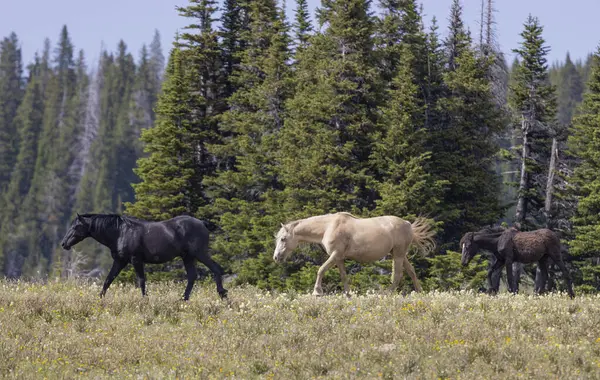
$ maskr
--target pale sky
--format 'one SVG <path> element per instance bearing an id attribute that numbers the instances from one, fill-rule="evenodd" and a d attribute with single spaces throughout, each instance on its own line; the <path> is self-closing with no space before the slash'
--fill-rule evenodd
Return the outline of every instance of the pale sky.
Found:
<path id="1" fill-rule="evenodd" d="M 44 38 L 49 37 L 52 43 L 56 42 L 62 25 L 66 24 L 76 49 L 84 49 L 88 63 L 96 63 L 102 43 L 109 51 L 115 51 L 119 40 L 123 39 L 136 57 L 142 45 L 151 41 L 155 28 L 162 34 L 163 51 L 167 54 L 176 31 L 186 24 L 186 20 L 178 16 L 175 6 L 188 4 L 186 0 L 105 0 L 101 1 L 79 0 L 31 0 L 27 1 L 3 0 L 0 6 L 0 37 L 5 37 L 12 31 L 16 32 L 21 42 L 25 64 L 30 63 L 35 52 L 42 50 Z M 600 0 L 495 0 L 497 33 L 500 45 L 510 64 L 513 56 L 511 49 L 518 47 L 522 26 L 529 13 L 539 18 L 545 29 L 544 36 L 551 49 L 549 61 L 563 60 L 568 50 L 573 59 L 583 58 L 600 44 L 600 25 L 596 20 L 600 12 Z M 426 24 L 430 22 L 432 15 L 437 17 L 443 37 L 452 0 L 422 0 Z M 461 0 L 465 10 L 464 18 L 475 38 L 479 32 L 479 17 L 481 0 Z M 296 3 L 292 0 L 287 0 L 288 15 L 292 15 Z M 320 0 L 308 0 L 312 11 L 319 4 Z"/>

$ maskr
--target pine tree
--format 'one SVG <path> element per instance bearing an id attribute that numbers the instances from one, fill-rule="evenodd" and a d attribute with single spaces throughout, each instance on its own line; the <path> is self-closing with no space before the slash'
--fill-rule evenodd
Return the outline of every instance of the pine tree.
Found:
<path id="1" fill-rule="evenodd" d="M 235 69 L 240 63 L 242 53 L 245 49 L 246 45 L 245 39 L 247 35 L 249 27 L 249 6 L 250 2 L 246 0 L 224 0 L 224 9 L 221 18 L 221 27 L 219 32 L 221 43 L 222 59 L 225 73 L 227 80 L 225 88 L 224 97 L 229 97 L 235 92 L 237 88 L 232 79 L 230 78 Z"/>
<path id="2" fill-rule="evenodd" d="M 445 43 L 445 56 L 447 65 L 443 73 L 443 92 L 435 106 L 435 122 L 431 124 L 428 146 L 433 152 L 429 168 L 437 181 L 445 181 L 447 185 L 438 213 L 439 220 L 444 221 L 444 229 L 440 239 L 450 245 L 457 241 L 464 232 L 475 230 L 484 225 L 493 223 L 503 214 L 497 197 L 500 183 L 493 166 L 498 147 L 496 140 L 497 135 L 504 127 L 503 117 L 494 103 L 490 89 L 490 83 L 487 73 L 491 62 L 489 58 L 479 57 L 471 46 L 470 36 L 464 29 L 461 17 L 462 10 L 458 2 L 453 2 L 449 37 Z"/>
<path id="3" fill-rule="evenodd" d="M 600 48 L 598 48 L 593 57 L 589 81 L 587 82 L 588 91 L 585 95 L 579 114 L 574 120 L 568 142 L 570 152 L 577 160 L 577 165 L 570 179 L 572 186 L 573 195 L 578 199 L 577 210 L 572 219 L 574 239 L 569 242 L 570 254 L 578 260 L 575 282 L 580 284 L 579 290 L 586 291 L 600 291 L 600 272 L 599 267 L 600 247 L 597 237 L 600 232 L 600 160 L 598 156 L 600 145 L 597 137 L 600 130 Z"/>
<path id="4" fill-rule="evenodd" d="M 389 99 L 381 109 L 380 130 L 381 135 L 374 138 L 375 142 L 372 158 L 373 169 L 380 172 L 375 176 L 378 180 L 377 189 L 381 199 L 377 200 L 377 213 L 384 215 L 394 215 L 407 217 L 430 213 L 436 210 L 442 194 L 442 184 L 436 182 L 427 170 L 427 166 L 431 153 L 426 150 L 426 131 L 423 117 L 424 113 L 423 106 L 419 106 L 419 91 L 412 74 L 413 58 L 406 44 L 400 53 L 402 58 L 398 63 L 399 70 L 388 92 Z"/>
<path id="5" fill-rule="evenodd" d="M 79 124 L 77 117 L 77 78 L 73 47 L 66 27 L 63 26 L 55 52 L 54 67 L 50 70 L 44 91 L 47 92 L 44 107 L 43 125 L 38 144 L 38 152 L 31 187 L 23 205 L 22 218 L 32 221 L 27 233 L 29 254 L 24 263 L 23 274 L 30 275 L 45 274 L 54 251 L 62 237 L 63 230 L 70 216 L 69 192 L 71 187 L 69 169 L 73 159 Z"/>
<path id="6" fill-rule="evenodd" d="M 565 128 L 570 124 L 573 118 L 576 107 L 583 101 L 584 84 L 580 74 L 571 59 L 568 53 L 567 54 L 564 65 L 562 67 L 557 73 L 559 77 L 557 88 L 557 118 L 559 123 Z"/>
<path id="7" fill-rule="evenodd" d="M 324 2 L 319 14 L 321 22 L 325 22 L 330 26 L 324 33 L 313 37 L 313 42 L 300 56 L 300 64 L 297 68 L 297 88 L 295 96 L 288 102 L 289 113 L 282 131 L 280 177 L 286 187 L 287 208 L 293 213 L 318 214 L 342 210 L 360 212 L 374 205 L 375 192 L 368 187 L 369 177 L 366 172 L 372 145 L 371 137 L 374 130 L 377 77 L 371 61 L 373 23 L 367 1 L 351 0 L 347 1 Z"/>
<path id="8" fill-rule="evenodd" d="M 158 95 L 160 89 L 160 85 L 162 82 L 163 77 L 163 73 L 165 66 L 165 58 L 163 54 L 161 42 L 161 36 L 158 30 L 155 31 L 152 41 L 149 46 L 149 71 L 152 77 L 148 78 L 149 86 L 153 89 L 150 91 Z"/>
<path id="9" fill-rule="evenodd" d="M 4 269 L 3 274 L 10 274 L 15 265 L 15 259 L 24 256 L 24 252 L 17 252 L 18 248 L 22 245 L 24 236 L 17 234 L 19 215 L 22 203 L 30 188 L 34 172 L 37 153 L 38 137 L 42 126 L 44 95 L 42 89 L 42 65 L 36 54 L 34 63 L 28 67 L 29 75 L 24 99 L 18 109 L 14 122 L 19 134 L 19 147 L 18 154 L 7 191 L 4 195 L 2 219 L 0 221 L 0 259 Z"/>
<path id="10" fill-rule="evenodd" d="M 290 85 L 289 81 L 290 71 L 288 64 L 290 39 L 288 35 L 288 27 L 281 11 L 273 0 L 253 1 L 249 7 L 249 31 L 241 37 L 247 42 L 246 49 L 242 52 L 240 65 L 233 73 L 233 83 L 237 90 L 228 100 L 229 110 L 222 115 L 220 132 L 225 137 L 222 143 L 210 145 L 210 150 L 221 163 L 215 177 L 205 177 L 204 183 L 213 202 L 199 211 L 199 215 L 213 219 L 222 230 L 216 238 L 214 245 L 218 253 L 230 257 L 254 257 L 259 252 L 264 252 L 264 247 L 272 242 L 272 228 L 277 222 L 268 215 L 277 207 L 268 204 L 271 191 L 280 189 L 280 184 L 276 175 L 274 157 L 278 136 L 285 118 L 285 101 L 289 97 Z"/>
<path id="11" fill-rule="evenodd" d="M 465 28 L 462 15 L 463 9 L 460 4 L 460 0 L 453 0 L 449 22 L 450 22 L 448 36 L 444 42 L 444 46 L 446 51 L 446 56 L 448 69 L 452 71 L 456 69 L 457 62 L 456 61 L 463 52 L 468 49 L 471 41 L 469 32 Z"/>
<path id="12" fill-rule="evenodd" d="M 17 130 L 14 121 L 19 106 L 23 97 L 22 65 L 21 56 L 21 52 L 18 39 L 14 32 L 8 37 L 3 39 L 0 44 L 0 196 L 5 190 L 9 183 L 11 174 L 18 154 L 18 147 Z M 2 206 L 2 202 L 0 198 L 0 209 Z"/>
<path id="13" fill-rule="evenodd" d="M 186 78 L 182 50 L 176 47 L 172 49 L 167 67 L 163 88 L 156 107 L 157 119 L 154 127 L 143 131 L 141 139 L 144 144 L 144 149 L 149 155 L 139 159 L 135 171 L 142 181 L 133 185 L 135 192 L 135 203 L 127 205 L 127 213 L 142 218 L 150 220 L 164 220 L 186 212 L 194 212 L 186 208 L 185 193 L 189 190 L 187 184 L 194 171 L 191 158 L 192 148 L 189 144 L 189 136 L 191 126 L 190 115 L 190 92 Z"/>
<path id="14" fill-rule="evenodd" d="M 139 160 L 136 172 L 143 182 L 135 185 L 136 202 L 127 206 L 128 213 L 149 219 L 165 219 L 184 213 L 193 216 L 199 207 L 204 205 L 207 199 L 202 183 L 203 177 L 215 171 L 215 160 L 208 154 L 206 146 L 219 140 L 215 116 L 223 111 L 224 106 L 221 96 L 224 86 L 220 51 L 217 39 L 217 33 L 212 27 L 214 13 L 216 9 L 214 1 L 200 0 L 178 9 L 181 15 L 189 19 L 191 23 L 177 41 L 171 55 L 162 94 L 157 105 L 157 121 L 154 127 L 143 132 L 142 139 L 145 144 L 145 149 L 150 155 Z"/>
<path id="15" fill-rule="evenodd" d="M 294 35 L 295 39 L 295 51 L 306 49 L 309 43 L 309 40 L 313 30 L 308 9 L 308 4 L 307 0 L 296 0 L 295 19 L 293 26 Z"/>
<path id="16" fill-rule="evenodd" d="M 524 226 L 525 223 L 535 225 L 540 224 L 539 216 L 535 214 L 535 210 L 542 209 L 546 181 L 544 176 L 546 172 L 550 155 L 551 137 L 556 134 L 554 123 L 556 105 L 554 95 L 555 89 L 549 82 L 546 56 L 549 50 L 542 36 L 543 28 L 536 17 L 529 16 L 524 26 L 524 30 L 521 34 L 523 41 L 520 48 L 513 51 L 521 57 L 520 64 L 515 69 L 515 81 L 511 89 L 510 100 L 515 111 L 521 119 L 521 133 L 522 145 L 520 177 L 515 221 Z M 538 216 L 538 221 L 527 218 Z"/>

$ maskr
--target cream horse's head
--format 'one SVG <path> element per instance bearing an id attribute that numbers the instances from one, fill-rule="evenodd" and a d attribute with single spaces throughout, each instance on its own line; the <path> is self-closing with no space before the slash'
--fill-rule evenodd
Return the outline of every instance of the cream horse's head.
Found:
<path id="1" fill-rule="evenodd" d="M 281 224 L 281 228 L 276 235 L 276 246 L 273 257 L 273 260 L 277 262 L 283 262 L 290 256 L 291 252 L 295 249 L 298 244 L 298 242 L 294 234 L 294 227 L 292 226 Z"/>

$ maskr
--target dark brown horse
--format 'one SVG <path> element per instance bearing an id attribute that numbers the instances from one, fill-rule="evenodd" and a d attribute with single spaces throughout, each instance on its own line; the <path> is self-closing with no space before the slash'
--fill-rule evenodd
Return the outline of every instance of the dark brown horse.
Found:
<path id="1" fill-rule="evenodd" d="M 539 294 L 544 292 L 548 276 L 549 258 L 558 265 L 563 274 L 566 281 L 568 294 L 574 298 L 571 277 L 563 261 L 561 254 L 560 240 L 554 232 L 548 229 L 541 229 L 529 232 L 520 232 L 511 228 L 503 231 L 499 230 L 495 231 L 486 230 L 466 233 L 461 239 L 460 244 L 462 251 L 462 265 L 466 266 L 480 249 L 484 249 L 493 253 L 497 260 L 488 271 L 488 279 L 491 284 L 493 273 L 505 266 L 507 273 L 508 290 L 516 294 L 518 288 L 516 279 L 513 272 L 513 263 L 521 263 L 526 264 L 538 262 L 535 283 L 535 292 Z"/>

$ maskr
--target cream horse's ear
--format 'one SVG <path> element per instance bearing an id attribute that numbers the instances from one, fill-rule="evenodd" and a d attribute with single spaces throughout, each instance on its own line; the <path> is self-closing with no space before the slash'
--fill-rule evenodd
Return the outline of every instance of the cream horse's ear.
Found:
<path id="1" fill-rule="evenodd" d="M 281 226 L 284 230 L 288 231 L 287 230 L 286 226 L 282 223 L 281 222 Z"/>

